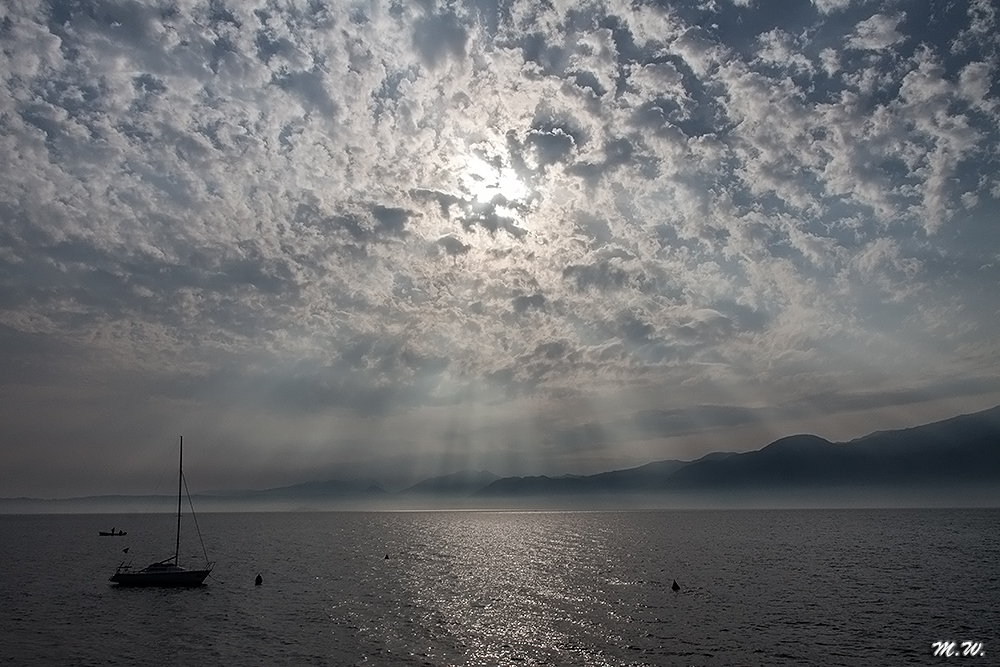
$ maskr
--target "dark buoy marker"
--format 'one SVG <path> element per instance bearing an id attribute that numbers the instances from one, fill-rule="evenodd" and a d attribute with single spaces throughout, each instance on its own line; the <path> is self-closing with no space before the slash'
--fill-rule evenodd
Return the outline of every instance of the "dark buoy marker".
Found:
<path id="1" fill-rule="evenodd" d="M 388 553 L 386 553 L 384 559 L 387 560 L 390 558 Z"/>
<path id="2" fill-rule="evenodd" d="M 680 586 L 677 584 L 676 580 L 673 580 L 672 587 L 671 585 L 672 590 L 676 592 L 680 590 Z"/>
<path id="3" fill-rule="evenodd" d="M 258 574 L 255 579 L 255 583 L 256 587 L 261 585 L 263 581 L 262 576 Z"/>

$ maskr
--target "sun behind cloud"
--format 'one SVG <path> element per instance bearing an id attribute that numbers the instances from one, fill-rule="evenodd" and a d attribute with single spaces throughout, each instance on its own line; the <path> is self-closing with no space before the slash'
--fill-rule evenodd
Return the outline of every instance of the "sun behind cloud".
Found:
<path id="1" fill-rule="evenodd" d="M 474 155 L 468 158 L 464 172 L 461 177 L 462 188 L 468 192 L 474 203 L 480 204 L 493 203 L 513 214 L 517 204 L 522 203 L 528 194 L 528 188 L 513 169 L 497 161 L 492 163 Z"/>

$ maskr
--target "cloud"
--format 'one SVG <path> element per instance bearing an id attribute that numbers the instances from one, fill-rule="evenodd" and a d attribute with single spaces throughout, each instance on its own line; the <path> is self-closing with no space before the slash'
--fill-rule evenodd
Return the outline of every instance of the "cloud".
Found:
<path id="1" fill-rule="evenodd" d="M 828 14 L 845 9 L 850 6 L 852 0 L 813 0 L 813 3 L 821 13 Z"/>
<path id="2" fill-rule="evenodd" d="M 541 294 L 534 294 L 530 295 L 522 295 L 518 296 L 513 299 L 513 305 L 515 312 L 522 313 L 530 309 L 542 309 L 545 305 L 545 297 Z"/>
<path id="3" fill-rule="evenodd" d="M 422 16 L 414 21 L 413 43 L 423 62 L 431 68 L 435 68 L 449 57 L 460 59 L 465 57 L 467 44 L 469 36 L 465 27 L 454 13 L 441 13 Z"/>
<path id="4" fill-rule="evenodd" d="M 796 39 L 791 35 L 778 29 L 774 29 L 759 36 L 758 41 L 761 47 L 757 57 L 763 62 L 773 66 L 778 66 L 811 72 L 813 68 L 812 62 L 806 56 L 799 52 L 799 47 L 796 43 Z"/>
<path id="5" fill-rule="evenodd" d="M 995 302 L 987 286 L 999 253 L 989 222 L 1000 189 L 995 14 L 988 3 L 932 7 L 948 20 L 924 27 L 921 11 L 888 3 L 815 2 L 799 16 L 760 17 L 748 3 L 642 4 L 594 0 L 583 7 L 525 2 L 311 5 L 189 3 L 175 10 L 113 0 L 93 5 L 13 6 L 3 9 L 0 95 L 0 329 L 11 348 L 0 358 L 6 390 L 91 405 L 78 388 L 96 381 L 107 393 L 166 396 L 161 426 L 209 403 L 238 422 L 224 439 L 263 453 L 271 445 L 251 433 L 293 416 L 312 426 L 289 436 L 289 447 L 303 453 L 360 442 L 402 443 L 411 432 L 427 447 L 460 416 L 470 444 L 519 420 L 520 400 L 553 415 L 605 460 L 624 434 L 644 434 L 620 421 L 644 406 L 663 413 L 691 406 L 790 401 L 829 390 L 849 395 L 874 383 L 886 391 L 953 382 L 996 365 Z M 518 431 L 519 442 L 548 442 L 565 455 L 575 438 Z M 27 434 L 44 412 L 17 404 L 7 410 Z M 106 434 L 82 417 L 76 424 L 96 443 Z M 935 349 L 934 369 L 917 367 Z M 349 424 L 350 439 L 328 426 Z"/>
<path id="6" fill-rule="evenodd" d="M 853 34 L 848 40 L 848 44 L 855 49 L 878 51 L 900 43 L 907 38 L 898 29 L 899 24 L 907 17 L 904 12 L 891 15 L 883 14 L 876 14 L 865 20 L 858 23 Z"/>

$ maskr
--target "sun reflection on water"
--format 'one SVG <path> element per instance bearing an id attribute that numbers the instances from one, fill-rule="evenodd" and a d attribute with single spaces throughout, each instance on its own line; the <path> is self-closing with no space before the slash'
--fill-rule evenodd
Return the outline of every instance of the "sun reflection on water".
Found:
<path id="1" fill-rule="evenodd" d="M 564 664 L 576 652 L 571 664 L 618 664 L 602 655 L 601 645 L 613 646 L 616 638 L 607 634 L 608 616 L 616 616 L 613 579 L 605 579 L 606 585 L 595 589 L 593 583 L 610 563 L 599 536 L 579 525 L 579 513 L 569 522 L 566 515 L 554 514 L 547 520 L 536 513 L 474 513 L 460 520 L 436 521 L 430 516 L 424 526 L 429 551 L 411 555 L 407 575 L 415 591 L 413 604 L 449 638 L 449 643 L 466 647 L 460 663 L 469 665 L 526 664 Z"/>

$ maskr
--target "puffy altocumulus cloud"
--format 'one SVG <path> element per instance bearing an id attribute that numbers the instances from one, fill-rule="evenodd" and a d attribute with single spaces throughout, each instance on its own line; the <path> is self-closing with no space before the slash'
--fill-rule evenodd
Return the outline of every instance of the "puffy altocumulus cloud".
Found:
<path id="1" fill-rule="evenodd" d="M 813 3 L 819 11 L 825 14 L 828 14 L 838 10 L 842 10 L 850 5 L 851 0 L 813 0 Z"/>
<path id="2" fill-rule="evenodd" d="M 959 7 L 933 2 L 934 35 L 918 9 L 828 0 L 805 6 L 785 24 L 754 3 L 464 3 L 10 2 L 0 10 L 0 333 L 12 431 L 27 439 L 49 407 L 88 394 L 170 406 L 231 415 L 207 430 L 257 453 L 278 435 L 263 423 L 300 425 L 280 435 L 295 452 L 338 452 L 366 442 L 397 455 L 417 441 L 436 451 L 442 442 L 531 455 L 531 443 L 564 443 L 594 411 L 608 410 L 608 442 L 651 430 L 621 426 L 634 411 L 800 400 L 801 396 L 933 387 L 972 374 L 996 375 L 996 308 L 985 287 L 997 277 L 993 211 L 998 193 L 997 18 L 988 2 Z M 147 405 L 123 433 L 144 438 L 169 419 Z M 85 418 L 67 416 L 64 424 L 37 427 L 55 442 L 74 429 L 101 431 Z M 932 349 L 934 365 L 914 370 Z M 524 420 L 526 409 L 547 419 Z"/>
<path id="3" fill-rule="evenodd" d="M 858 23 L 854 33 L 848 40 L 848 44 L 855 49 L 868 50 L 883 50 L 904 41 L 906 36 L 897 29 L 906 16 L 901 12 L 896 14 L 876 14 L 865 20 Z"/>

